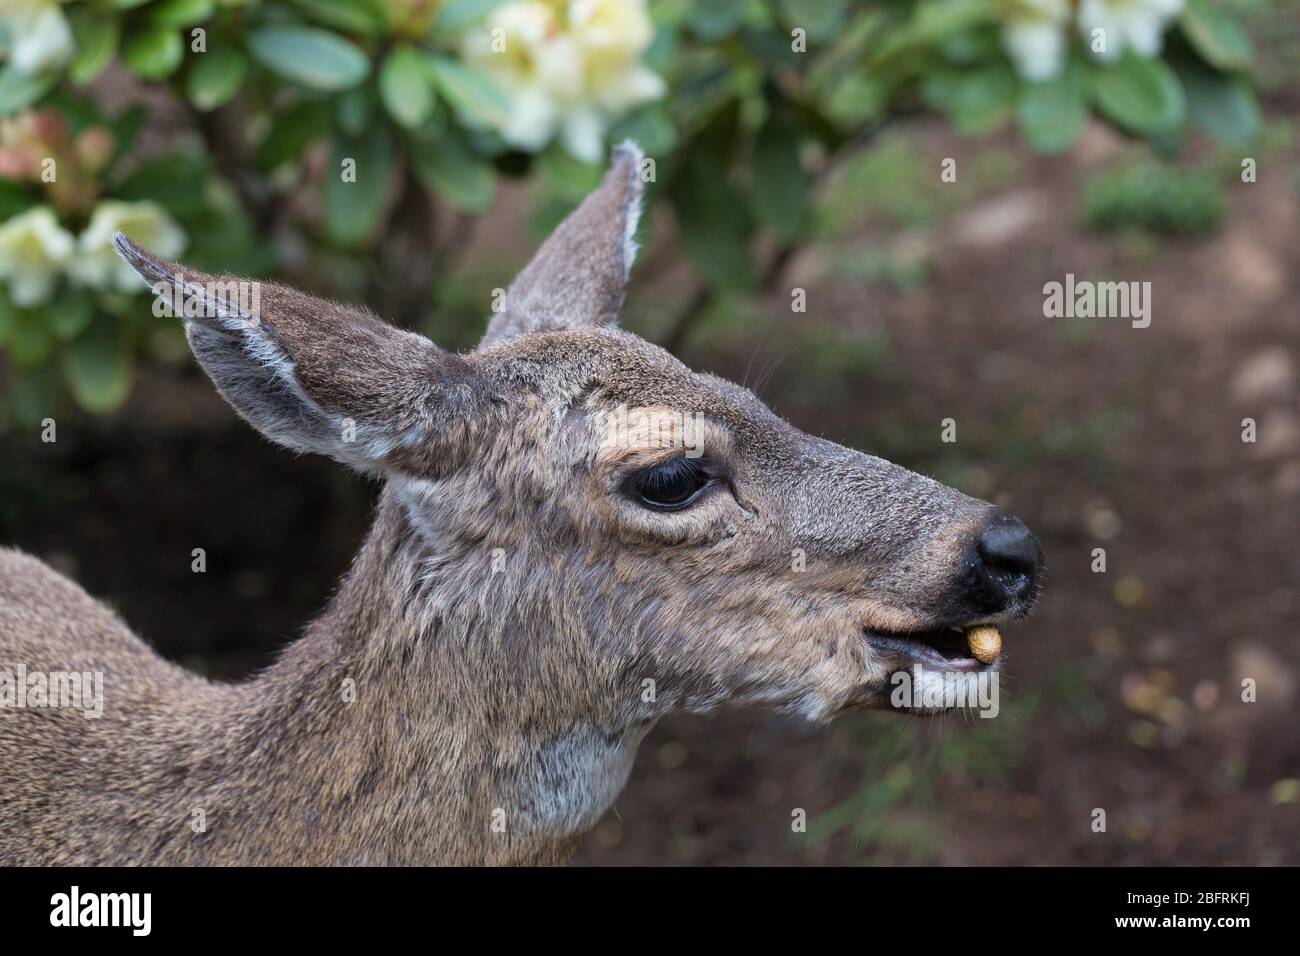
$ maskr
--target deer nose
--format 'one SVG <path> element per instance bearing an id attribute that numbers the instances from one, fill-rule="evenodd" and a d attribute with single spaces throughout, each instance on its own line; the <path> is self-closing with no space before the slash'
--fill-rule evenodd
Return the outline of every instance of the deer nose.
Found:
<path id="1" fill-rule="evenodd" d="M 1019 519 L 1012 515 L 998 512 L 983 526 L 976 539 L 975 546 L 979 561 L 977 573 L 981 578 L 982 590 L 1001 598 L 1002 607 L 1024 600 L 1032 595 L 1037 584 L 1042 562 L 1042 551 L 1036 539 Z"/>

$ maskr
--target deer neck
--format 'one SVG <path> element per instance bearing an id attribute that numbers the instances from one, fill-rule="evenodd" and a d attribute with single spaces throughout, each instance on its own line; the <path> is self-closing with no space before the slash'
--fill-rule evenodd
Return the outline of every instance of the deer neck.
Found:
<path id="1" fill-rule="evenodd" d="M 556 661 L 535 650 L 537 633 L 517 634 L 509 614 L 486 609 L 465 571 L 468 556 L 431 553 L 427 535 L 414 529 L 398 496 L 390 487 L 381 497 L 374 526 L 329 607 L 265 674 L 246 686 L 255 703 L 247 729 L 256 736 L 263 767 L 283 792 L 276 794 L 269 779 L 257 780 L 259 790 L 287 805 L 291 832 L 272 838 L 308 855 L 326 833 L 332 863 L 561 863 L 616 798 L 629 773 L 637 746 L 654 721 L 619 716 L 602 703 L 612 698 L 598 666 L 584 671 L 580 656 L 563 650 L 570 635 L 551 634 L 546 642 L 571 670 L 555 675 Z"/>

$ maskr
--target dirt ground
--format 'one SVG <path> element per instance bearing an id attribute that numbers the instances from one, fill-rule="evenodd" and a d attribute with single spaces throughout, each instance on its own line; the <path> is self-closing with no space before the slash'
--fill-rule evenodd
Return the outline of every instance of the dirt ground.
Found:
<path id="1" fill-rule="evenodd" d="M 1296 151 L 1283 150 L 1261 165 L 1258 182 L 1230 186 L 1225 224 L 1207 238 L 1126 242 L 1082 232 L 1074 206 L 1080 182 L 1120 147 L 1096 133 L 1070 158 L 1032 158 L 1007 137 L 966 144 L 923 126 L 911 145 L 923 157 L 1010 156 L 1012 175 L 918 229 L 869 219 L 801 254 L 780 289 L 741 316 L 704 322 L 683 352 L 690 364 L 753 382 L 776 410 L 800 427 L 920 469 L 1016 512 L 1040 536 L 1049 564 L 1040 613 L 1007 630 L 1002 712 L 998 719 L 854 716 L 821 728 L 776 715 L 733 713 L 667 720 L 646 740 L 628 788 L 577 857 L 581 864 L 1300 864 L 1300 742 L 1296 705 L 1300 644 L 1300 289 Z M 164 653 L 212 675 L 235 677 L 263 664 L 319 608 L 364 532 L 372 489 L 328 462 L 294 458 L 249 433 L 190 368 L 180 365 L 147 373 L 128 407 L 108 421 L 69 421 L 54 446 L 17 433 L 0 437 L 0 539 L 40 554 L 112 604 Z M 1045 319 L 1042 286 L 1068 274 L 1152 282 L 1152 325 L 1138 330 L 1122 320 Z M 678 273 L 639 276 L 629 297 L 631 329 L 654 330 L 654 303 L 685 294 Z M 893 262 L 924 262 L 920 282 L 887 282 L 845 267 L 845 253 L 880 249 Z M 789 312 L 791 286 L 807 288 L 808 314 Z M 190 574 L 190 550 L 207 548 L 209 574 Z M 956 420 L 957 443 L 940 442 L 943 419 Z M 1243 418 L 1256 420 L 1257 441 L 1242 442 Z M 1093 572 L 1094 548 L 1105 548 L 1106 572 Z M 1243 679 L 1254 681 L 1256 701 L 1242 702 Z M 510 232 L 509 209 L 494 228 Z M 791 829 L 802 809 L 808 831 Z"/>

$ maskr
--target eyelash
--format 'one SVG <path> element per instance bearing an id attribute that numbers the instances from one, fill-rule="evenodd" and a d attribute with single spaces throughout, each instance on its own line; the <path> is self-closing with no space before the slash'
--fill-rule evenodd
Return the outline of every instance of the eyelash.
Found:
<path id="1" fill-rule="evenodd" d="M 683 510 L 698 500 L 707 488 L 716 482 L 698 460 L 684 457 L 676 457 L 632 474 L 626 484 L 627 489 L 633 499 L 650 510 L 661 512 L 673 512 Z M 679 489 L 687 492 L 678 497 L 665 496 Z"/>

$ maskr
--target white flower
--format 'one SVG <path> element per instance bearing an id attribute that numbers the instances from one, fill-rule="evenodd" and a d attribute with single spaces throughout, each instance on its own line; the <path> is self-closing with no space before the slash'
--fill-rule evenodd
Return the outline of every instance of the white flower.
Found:
<path id="1" fill-rule="evenodd" d="M 504 139 L 513 146 L 530 151 L 539 150 L 552 138 L 563 121 L 563 104 L 579 99 L 582 89 L 582 73 L 580 55 L 571 37 L 567 37 L 555 6 L 540 0 L 525 0 L 499 7 L 487 22 L 487 32 L 471 36 L 466 52 L 468 57 L 484 66 L 506 93 L 510 101 L 507 117 L 500 129 Z"/>
<path id="2" fill-rule="evenodd" d="M 75 239 L 59 223 L 53 211 L 48 206 L 37 206 L 17 215 L 0 225 L 0 278 L 7 281 L 10 298 L 17 306 L 26 307 L 40 305 L 48 300 L 75 246 Z"/>
<path id="3" fill-rule="evenodd" d="M 609 0 L 575 0 L 569 7 L 573 35 L 583 53 L 585 87 L 596 104 L 610 112 L 621 112 L 636 104 L 662 96 L 665 91 L 664 79 L 639 62 L 639 58 L 653 40 L 653 28 L 644 3 Z"/>
<path id="4" fill-rule="evenodd" d="M 1061 71 L 1066 55 L 1066 28 L 1070 12 L 1070 0 L 1013 0 L 1003 22 L 1001 33 L 1004 48 L 1021 77 L 1033 83 L 1052 79 Z"/>
<path id="5" fill-rule="evenodd" d="M 61 65 L 69 60 L 75 51 L 71 29 L 61 10 L 59 0 L 0 0 L 0 48 L 7 51 L 9 62 L 17 73 L 28 75 L 35 74 Z"/>
<path id="6" fill-rule="evenodd" d="M 467 60 L 482 67 L 498 83 L 509 99 L 508 115 L 498 128 L 506 142 L 534 153 L 558 135 L 567 152 L 585 161 L 599 161 L 605 134 L 612 120 L 633 106 L 664 94 L 664 81 L 638 61 L 654 36 L 644 0 L 516 0 L 492 11 L 482 30 L 467 38 L 464 53 Z"/>
<path id="7" fill-rule="evenodd" d="M 1155 57 L 1161 52 L 1164 33 L 1170 23 L 1183 9 L 1184 0 L 1081 0 L 1078 16 L 1078 26 L 1087 47 L 1100 60 L 1110 62 L 1117 60 L 1127 46 L 1142 57 Z M 1094 37 L 1094 32 L 1103 31 Z"/>
<path id="8" fill-rule="evenodd" d="M 187 243 L 187 236 L 161 206 L 151 201 L 128 202 L 117 200 L 104 200 L 97 205 L 88 224 L 79 239 L 76 257 L 70 264 L 69 273 L 81 284 L 93 287 L 128 292 L 141 289 L 139 277 L 119 258 L 112 245 L 113 235 L 119 231 L 154 254 L 172 259 L 183 251 Z"/>

